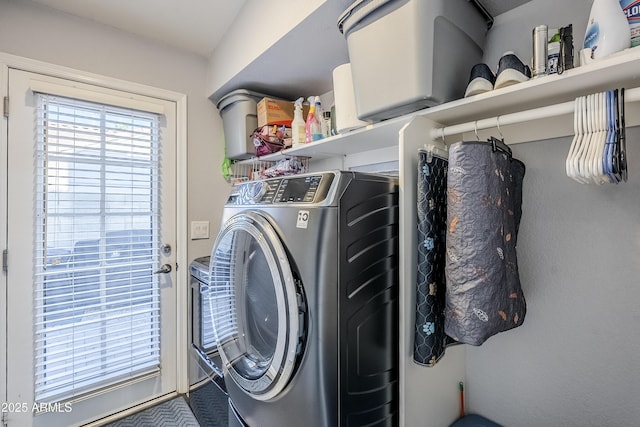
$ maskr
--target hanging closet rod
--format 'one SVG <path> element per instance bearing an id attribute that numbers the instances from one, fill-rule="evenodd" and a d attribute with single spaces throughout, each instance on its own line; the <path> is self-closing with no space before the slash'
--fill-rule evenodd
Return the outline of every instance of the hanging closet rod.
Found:
<path id="1" fill-rule="evenodd" d="M 574 100 L 563 103 L 512 113 L 465 123 L 438 128 L 431 129 L 430 136 L 432 140 L 438 140 L 448 136 L 489 129 L 531 121 L 554 117 L 569 114 L 573 114 L 575 104 Z M 640 88 L 625 89 L 625 103 L 635 102 L 640 101 Z"/>

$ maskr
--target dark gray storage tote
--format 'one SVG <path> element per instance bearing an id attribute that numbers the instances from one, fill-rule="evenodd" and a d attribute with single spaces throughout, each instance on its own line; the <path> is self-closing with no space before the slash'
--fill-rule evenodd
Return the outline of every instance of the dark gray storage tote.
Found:
<path id="1" fill-rule="evenodd" d="M 261 99 L 267 95 L 242 89 L 238 89 L 229 93 L 221 98 L 217 104 L 223 123 L 226 148 L 226 155 L 229 159 L 236 160 L 249 158 L 255 156 L 255 149 L 251 135 L 258 125 L 257 112 L 257 104 Z"/>
<path id="2" fill-rule="evenodd" d="M 347 39 L 348 51 L 352 69 L 358 119 L 376 121 L 390 118 L 463 97 L 471 67 L 482 60 L 483 47 L 488 27 L 486 17 L 471 0 L 357 0 L 339 17 L 338 26 Z"/>

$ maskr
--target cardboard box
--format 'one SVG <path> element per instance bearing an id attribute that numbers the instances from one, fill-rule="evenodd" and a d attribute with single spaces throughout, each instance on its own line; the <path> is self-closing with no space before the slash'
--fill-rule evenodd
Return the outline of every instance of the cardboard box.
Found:
<path id="1" fill-rule="evenodd" d="M 294 116 L 294 101 L 281 100 L 265 97 L 257 103 L 258 127 L 266 125 L 284 125 L 290 127 Z M 303 105 L 303 118 L 305 121 L 309 106 L 307 105 Z"/>
<path id="2" fill-rule="evenodd" d="M 257 103 L 258 125 L 260 127 L 266 125 L 283 125 L 290 126 L 293 119 L 294 110 L 294 106 L 293 102 L 284 100 L 279 100 L 265 97 Z"/>

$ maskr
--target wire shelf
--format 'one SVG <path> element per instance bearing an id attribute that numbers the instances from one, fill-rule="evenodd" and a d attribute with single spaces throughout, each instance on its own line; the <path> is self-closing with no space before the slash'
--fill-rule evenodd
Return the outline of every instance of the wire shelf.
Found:
<path id="1" fill-rule="evenodd" d="M 246 160 L 231 162 L 226 169 L 224 174 L 226 181 L 234 184 L 248 181 L 252 181 L 280 176 L 294 175 L 309 172 L 309 161 L 310 157 L 289 156 L 279 160 L 262 160 L 257 157 Z"/>

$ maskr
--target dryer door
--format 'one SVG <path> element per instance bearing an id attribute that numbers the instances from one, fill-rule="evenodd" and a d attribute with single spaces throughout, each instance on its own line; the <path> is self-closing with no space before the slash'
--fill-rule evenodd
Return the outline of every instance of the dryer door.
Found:
<path id="1" fill-rule="evenodd" d="M 213 246 L 210 267 L 210 304 L 219 352 L 225 366 L 225 373 L 247 393 L 257 400 L 270 400 L 280 393 L 293 375 L 297 357 L 302 347 L 305 334 L 305 307 L 301 285 L 294 278 L 287 254 L 276 232 L 266 218 L 254 212 L 247 211 L 233 217 L 224 225 Z"/>

